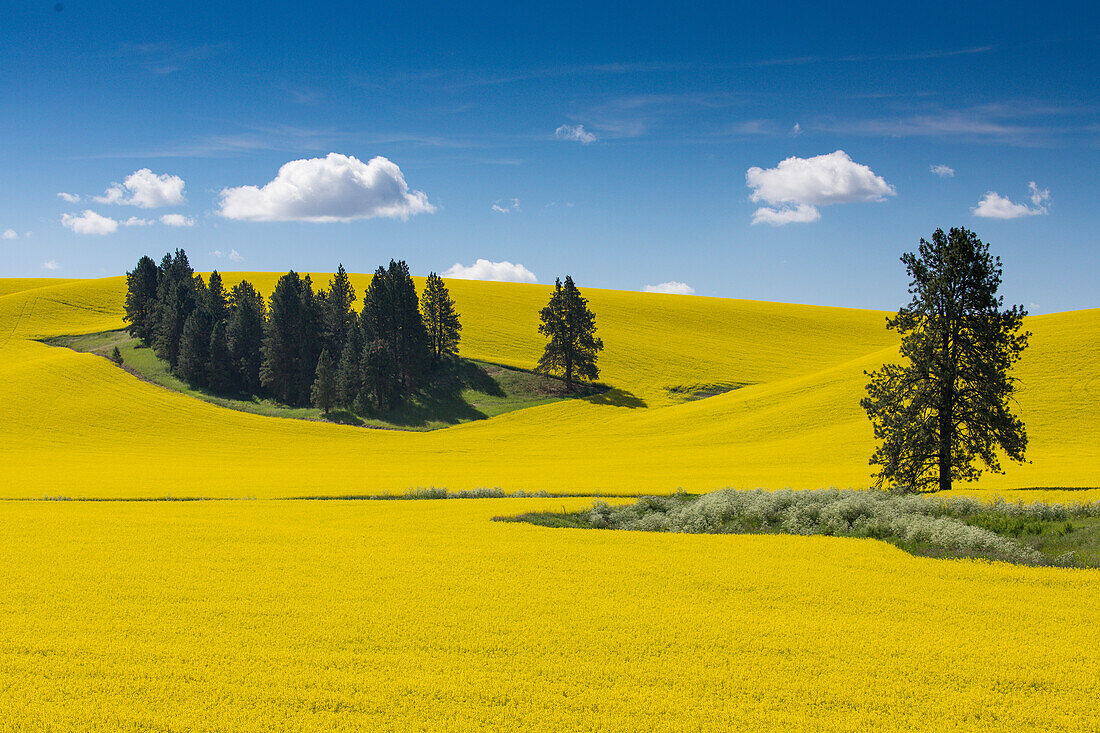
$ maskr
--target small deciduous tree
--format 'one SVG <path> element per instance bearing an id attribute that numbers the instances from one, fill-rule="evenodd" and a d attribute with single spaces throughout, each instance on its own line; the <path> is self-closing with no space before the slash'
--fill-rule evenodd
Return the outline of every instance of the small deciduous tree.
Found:
<path id="1" fill-rule="evenodd" d="M 602 340 L 595 336 L 595 317 L 573 282 L 571 276 L 566 276 L 564 284 L 560 278 L 556 280 L 555 289 L 547 306 L 541 310 L 539 332 L 549 339 L 535 369 L 539 373 L 560 374 L 564 377 L 567 389 L 573 391 L 575 379 L 595 380 L 598 376 L 597 357 L 603 346 Z"/>
<path id="2" fill-rule="evenodd" d="M 1023 461 L 1027 440 L 1024 424 L 1010 411 L 1017 380 L 1008 373 L 1027 345 L 1028 333 L 1019 331 L 1026 312 L 1020 305 L 1003 310 L 1003 297 L 997 295 L 1002 273 L 1001 259 L 990 256 L 988 246 L 965 228 L 953 228 L 947 233 L 937 229 L 930 242 L 921 239 L 918 253 L 906 253 L 902 258 L 911 279 L 912 301 L 886 323 L 901 335 L 901 353 L 907 364 L 889 364 L 872 373 L 862 405 L 871 420 L 879 445 L 869 462 L 879 467 L 876 477 L 879 485 L 889 484 L 902 491 L 949 490 L 954 480 L 976 480 L 984 469 L 1002 472 L 998 451 L 1015 461 Z"/>
<path id="3" fill-rule="evenodd" d="M 454 303 L 444 282 L 436 273 L 432 272 L 428 276 L 421 306 L 424 324 L 427 333 L 429 346 L 434 363 L 438 364 L 442 359 L 457 355 L 458 345 L 461 335 L 461 325 Z"/>

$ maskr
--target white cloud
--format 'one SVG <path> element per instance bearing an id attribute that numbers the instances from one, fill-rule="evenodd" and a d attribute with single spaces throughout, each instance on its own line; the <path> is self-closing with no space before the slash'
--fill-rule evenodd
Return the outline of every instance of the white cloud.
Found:
<path id="1" fill-rule="evenodd" d="M 87 235 L 105 235 L 115 232 L 118 227 L 118 222 L 111 218 L 102 216 L 91 210 L 86 210 L 79 215 L 63 214 L 61 221 L 63 225 L 78 234 Z"/>
<path id="2" fill-rule="evenodd" d="M 274 179 L 261 187 L 249 185 L 222 189 L 218 214 L 229 219 L 256 221 L 288 221 L 333 222 L 378 217 L 407 219 L 411 215 L 434 212 L 434 208 L 422 191 L 410 191 L 399 166 L 380 155 L 365 163 L 352 156 L 330 153 L 326 157 L 291 161 L 283 165 Z"/>
<path id="3" fill-rule="evenodd" d="M 444 272 L 442 276 L 446 278 L 516 282 L 537 282 L 536 275 L 521 264 L 514 264 L 508 261 L 494 262 L 484 259 L 477 259 L 473 265 L 467 266 L 457 263 Z"/>
<path id="4" fill-rule="evenodd" d="M 14 230 L 9 228 L 9 229 L 4 230 L 0 237 L 4 240 L 13 240 L 18 238 L 18 233 Z"/>
<path id="5" fill-rule="evenodd" d="M 832 153 L 808 158 L 790 157 L 780 162 L 777 167 L 769 169 L 753 167 L 746 172 L 746 185 L 754 190 L 749 200 L 770 204 L 773 208 L 764 207 L 755 211 L 753 222 L 780 225 L 795 222 L 811 222 L 821 217 L 815 206 L 882 200 L 886 197 L 895 195 L 895 189 L 867 166 L 856 163 L 841 149 Z"/>
<path id="6" fill-rule="evenodd" d="M 796 122 L 791 130 L 791 135 L 796 137 L 802 134 L 802 129 L 799 123 Z"/>
<path id="7" fill-rule="evenodd" d="M 588 144 L 597 140 L 596 135 L 585 130 L 583 124 L 572 126 L 563 124 L 555 130 L 555 136 L 560 139 L 574 141 L 584 144 Z"/>
<path id="8" fill-rule="evenodd" d="M 1050 193 L 1049 189 L 1039 189 L 1037 185 L 1033 180 L 1028 183 L 1030 193 L 1029 197 L 1034 205 L 1042 209 L 1043 213 L 1047 212 L 1045 206 L 1050 200 Z"/>
<path id="9" fill-rule="evenodd" d="M 153 208 L 177 205 L 185 203 L 185 184 L 182 178 L 167 174 L 156 175 L 149 168 L 143 168 L 129 175 L 122 184 L 114 183 L 105 192 L 103 196 L 93 197 L 95 201 L 107 204 L 119 204 L 136 206 L 144 208 Z"/>
<path id="10" fill-rule="evenodd" d="M 68 193 L 64 192 L 60 192 L 56 195 L 64 201 L 70 203 L 78 203 L 81 199 L 80 195 L 76 194 Z"/>
<path id="11" fill-rule="evenodd" d="M 176 213 L 162 215 L 160 218 L 160 222 L 166 226 L 177 227 L 189 227 L 195 225 L 195 219 Z"/>
<path id="12" fill-rule="evenodd" d="M 241 262 L 244 258 L 235 249 L 231 249 L 227 254 L 219 250 L 216 250 L 210 253 L 210 254 L 219 259 L 225 258 L 233 262 Z"/>
<path id="13" fill-rule="evenodd" d="M 1005 220 L 1037 215 L 1044 215 L 1049 213 L 1046 205 L 1050 200 L 1050 194 L 1049 189 L 1039 189 L 1033 180 L 1029 183 L 1030 199 L 1033 204 L 1032 208 L 1022 203 L 1017 203 L 993 191 L 988 191 L 975 207 L 971 209 L 973 215 L 979 217 Z"/>
<path id="14" fill-rule="evenodd" d="M 955 177 L 955 170 L 952 168 L 944 164 L 936 164 L 929 167 L 930 172 L 942 178 L 951 177 Z"/>
<path id="15" fill-rule="evenodd" d="M 764 223 L 774 226 L 781 226 L 791 223 L 809 223 L 820 219 L 820 212 L 815 206 L 807 204 L 798 204 L 794 208 L 787 206 L 776 208 L 762 207 L 757 209 L 753 214 L 752 225 Z"/>
<path id="16" fill-rule="evenodd" d="M 43 263 L 43 268 L 53 271 L 59 269 L 60 265 L 56 260 L 48 260 Z"/>
<path id="17" fill-rule="evenodd" d="M 654 285 L 648 285 L 644 286 L 644 291 L 651 293 L 679 294 L 680 295 L 694 295 L 696 292 L 694 288 L 684 282 L 674 281 L 669 281 Z"/>
<path id="18" fill-rule="evenodd" d="M 498 200 L 492 205 L 491 210 L 501 213 L 508 213 L 512 211 L 520 211 L 520 203 L 518 198 L 513 198 L 510 204 L 501 202 L 503 200 Z"/>
<path id="19" fill-rule="evenodd" d="M 157 223 L 152 219 L 146 219 L 132 216 L 126 220 L 121 222 L 122 226 L 128 227 L 141 226 L 148 226 Z"/>

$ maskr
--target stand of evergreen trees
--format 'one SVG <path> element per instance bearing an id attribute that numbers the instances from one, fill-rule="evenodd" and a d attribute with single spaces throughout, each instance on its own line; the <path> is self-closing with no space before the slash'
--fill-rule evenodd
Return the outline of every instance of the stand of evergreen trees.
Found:
<path id="1" fill-rule="evenodd" d="M 192 269 L 183 249 L 165 255 L 159 265 L 145 255 L 127 275 L 125 310 L 129 333 L 151 348 L 167 363 L 169 370 L 192 386 L 226 394 L 265 396 L 289 405 L 313 404 L 327 413 L 333 406 L 364 412 L 386 412 L 410 397 L 448 359 L 456 355 L 462 325 L 444 282 L 432 272 L 421 302 L 405 261 L 393 261 L 377 269 L 363 297 L 361 312 L 355 312 L 356 292 L 341 264 L 328 288 L 315 290 L 310 278 L 291 271 L 281 277 L 267 302 L 248 281 L 242 281 L 226 292 L 219 272 L 214 271 L 207 282 Z"/>

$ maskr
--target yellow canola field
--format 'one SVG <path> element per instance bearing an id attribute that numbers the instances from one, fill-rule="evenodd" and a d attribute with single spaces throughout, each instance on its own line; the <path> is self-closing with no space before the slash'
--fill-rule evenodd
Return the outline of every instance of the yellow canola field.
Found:
<path id="1" fill-rule="evenodd" d="M 819 537 L 678 535 L 546 528 L 489 522 L 493 515 L 578 508 L 588 500 L 510 499 L 449 501 L 8 502 L 0 513 L 0 727 L 8 731 L 450 730 L 837 730 L 1094 730 L 1100 713 L 1100 572 L 915 558 L 879 541 Z"/>
<path id="2" fill-rule="evenodd" d="M 897 356 L 896 336 L 885 329 L 885 312 L 734 300 L 585 289 L 606 347 L 601 357 L 601 379 L 615 388 L 605 395 L 542 406 L 430 433 L 383 431 L 257 416 L 225 410 L 139 381 L 100 358 L 40 344 L 33 339 L 121 328 L 124 278 L 57 282 L 0 280 L 0 342 L 0 456 L 5 468 L 0 497 L 145 497 L 270 497 L 373 494 L 434 485 L 456 490 L 496 485 L 509 490 L 625 493 L 767 487 L 868 486 L 873 435 L 859 403 L 867 379 L 862 372 Z M 1100 309 L 1029 317 L 1032 345 L 1016 372 L 1023 382 L 1019 410 L 1030 432 L 1030 461 L 966 489 L 987 494 L 1025 486 L 1100 486 Z M 448 283 L 464 321 L 462 355 L 523 367 L 533 366 L 544 343 L 536 330 L 538 312 L 548 298 L 549 286 L 452 280 Z M 683 403 L 676 390 L 712 385 L 740 388 L 706 399 Z M 230 273 L 227 284 L 246 277 L 267 293 L 278 276 L 273 273 Z M 330 275 L 314 274 L 315 284 L 327 285 Z M 369 277 L 353 276 L 360 294 Z M 1087 492 L 1072 492 L 1080 500 L 1100 498 Z"/>

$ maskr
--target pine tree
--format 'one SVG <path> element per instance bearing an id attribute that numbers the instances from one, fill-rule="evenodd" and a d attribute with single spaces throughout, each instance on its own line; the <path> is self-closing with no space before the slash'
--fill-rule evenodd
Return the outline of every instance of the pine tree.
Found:
<path id="1" fill-rule="evenodd" d="M 1021 306 L 1003 309 L 1003 298 L 997 295 L 1002 273 L 1001 259 L 990 257 L 988 246 L 965 228 L 952 228 L 946 235 L 938 228 L 929 242 L 920 239 L 919 254 L 907 253 L 902 257 L 911 280 L 912 301 L 886 323 L 902 337 L 901 353 L 907 365 L 889 364 L 869 375 L 868 395 L 861 403 L 871 420 L 879 445 L 869 463 L 879 467 L 876 477 L 879 487 L 888 484 L 901 491 L 950 490 L 953 481 L 973 481 L 986 469 L 1002 473 L 998 450 L 1014 461 L 1023 461 L 1028 439 L 1022 422 L 1010 412 L 1017 381 L 1008 372 L 1026 347 L 1029 334 L 1018 332 L 1027 313 Z"/>
<path id="2" fill-rule="evenodd" d="M 338 270 L 330 284 L 324 309 L 323 324 L 323 347 L 328 349 L 334 360 L 339 361 L 351 333 L 358 326 L 358 317 L 354 310 L 356 299 L 356 293 L 342 264 L 339 264 Z"/>
<path id="3" fill-rule="evenodd" d="M 206 386 L 209 357 L 209 350 L 213 321 L 209 308 L 207 289 L 202 280 L 201 276 L 195 275 L 193 288 L 195 304 L 185 322 L 180 339 L 177 363 L 173 371 L 182 379 L 194 387 Z"/>
<path id="4" fill-rule="evenodd" d="M 435 364 L 448 357 L 456 356 L 462 327 L 454 303 L 444 282 L 436 273 L 432 272 L 428 277 L 421 305 L 424 325 L 427 332 L 429 347 Z"/>
<path id="5" fill-rule="evenodd" d="M 166 255 L 161 264 L 161 274 L 158 283 L 154 332 L 154 347 L 157 355 L 168 363 L 170 370 L 175 370 L 184 326 L 196 304 L 194 273 L 183 249 L 177 249 L 174 255 Z"/>
<path id="6" fill-rule="evenodd" d="M 211 318 L 210 340 L 207 349 L 207 363 L 205 368 L 206 384 L 212 389 L 219 392 L 228 392 L 236 388 L 236 381 L 231 357 L 228 346 L 228 319 L 230 310 L 228 297 L 225 292 L 223 282 L 219 272 L 215 270 L 211 273 L 206 294 L 206 306 Z"/>
<path id="7" fill-rule="evenodd" d="M 147 347 L 153 343 L 154 330 L 156 322 L 156 303 L 158 282 L 160 273 L 154 261 L 149 256 L 142 256 L 133 271 L 127 272 L 127 290 L 124 320 L 129 324 L 127 330 L 131 336 L 140 339 Z"/>
<path id="8" fill-rule="evenodd" d="M 311 400 L 314 406 L 321 410 L 326 416 L 335 401 L 335 388 L 336 366 L 328 350 L 323 348 L 316 366 L 315 379 L 311 388 Z"/>
<path id="9" fill-rule="evenodd" d="M 566 276 L 564 284 L 558 279 L 549 303 L 540 313 L 539 332 L 549 339 L 536 367 L 535 372 L 550 374 L 559 373 L 564 376 L 567 389 L 573 391 L 575 378 L 593 380 L 598 377 L 597 357 L 603 346 L 602 340 L 595 336 L 595 318 L 570 276 Z"/>
<path id="10" fill-rule="evenodd" d="M 378 267 L 364 295 L 364 303 L 361 321 L 365 345 L 376 355 L 372 359 L 375 364 L 391 363 L 396 387 L 390 400 L 396 402 L 407 397 L 420 380 L 430 359 L 427 334 L 420 314 L 418 297 L 406 262 L 391 260 L 388 268 Z M 384 350 L 372 345 L 377 343 L 386 345 Z M 367 369 L 364 361 L 364 376 Z"/>
<path id="11" fill-rule="evenodd" d="M 263 298 L 248 281 L 243 281 L 234 286 L 230 295 L 230 312 L 226 328 L 226 342 L 237 387 L 248 394 L 259 394 L 262 388 L 260 377 L 261 351 L 265 325 L 265 303 Z"/>
<path id="12" fill-rule="evenodd" d="M 228 393 L 236 391 L 239 387 L 236 373 L 228 344 L 228 320 L 221 320 L 215 322 L 212 328 L 208 350 L 208 359 L 206 373 L 206 383 L 213 391 L 221 393 Z"/>
<path id="13" fill-rule="evenodd" d="M 218 271 L 214 270 L 210 276 L 206 291 L 207 301 L 207 306 L 212 318 L 215 323 L 226 320 L 229 314 L 229 305 L 227 296 L 225 292 L 222 277 Z"/>
<path id="14" fill-rule="evenodd" d="M 336 380 L 336 403 L 347 409 L 352 409 L 359 398 L 362 388 L 362 374 L 361 361 L 363 346 L 358 320 L 356 320 L 351 327 L 338 364 Z"/>
<path id="15" fill-rule="evenodd" d="M 301 336 L 298 361 L 299 369 L 296 388 L 296 404 L 309 404 L 312 385 L 315 379 L 315 370 L 323 345 L 323 337 L 322 333 L 324 308 L 327 295 L 324 291 L 317 293 L 313 291 L 310 275 L 304 275 L 301 281 L 301 304 L 300 308 L 301 320 L 300 330 Z"/>
<path id="16" fill-rule="evenodd" d="M 402 390 L 397 359 L 390 343 L 379 338 L 365 343 L 361 363 L 362 379 L 361 401 L 378 412 L 384 412 L 398 405 L 402 397 Z"/>
<path id="17" fill-rule="evenodd" d="M 266 321 L 261 351 L 260 381 L 276 400 L 288 404 L 300 404 L 301 359 L 304 341 L 302 307 L 302 281 L 294 271 L 290 271 L 279 279 L 269 301 L 268 317 Z"/>

